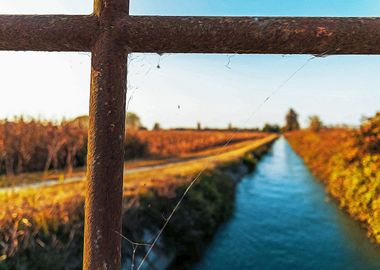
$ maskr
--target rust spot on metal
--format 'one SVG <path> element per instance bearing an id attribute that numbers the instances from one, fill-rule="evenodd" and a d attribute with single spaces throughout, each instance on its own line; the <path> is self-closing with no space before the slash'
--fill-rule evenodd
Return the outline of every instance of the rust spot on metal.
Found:
<path id="1" fill-rule="evenodd" d="M 316 35 L 317 37 L 326 36 L 328 37 L 333 35 L 334 34 L 330 32 L 325 28 L 327 27 L 317 27 Z"/>

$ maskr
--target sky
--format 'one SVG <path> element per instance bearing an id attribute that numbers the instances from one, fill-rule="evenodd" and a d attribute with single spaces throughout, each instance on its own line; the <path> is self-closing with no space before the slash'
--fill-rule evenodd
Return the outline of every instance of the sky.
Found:
<path id="1" fill-rule="evenodd" d="M 261 126 L 266 122 L 283 124 L 286 112 L 292 106 L 299 114 L 301 123 L 306 126 L 308 116 L 318 114 L 326 124 L 346 123 L 353 125 L 359 124 L 362 117 L 371 115 L 380 110 L 380 77 L 378 72 L 380 65 L 380 56 L 329 56 L 316 58 L 310 55 L 213 55 L 191 54 L 134 54 L 129 56 L 128 81 L 128 111 L 136 112 L 141 118 L 144 125 L 151 128 L 156 121 L 164 127 L 195 127 L 198 121 L 204 126 L 215 127 L 225 127 L 231 122 L 234 126 L 249 127 Z M 88 113 L 90 70 L 90 53 L 0 52 L 0 118 L 22 115 L 51 119 L 71 118 Z M 131 15 L 182 15 L 313 16 L 380 16 L 380 0 L 250 0 L 215 0 L 211 1 L 199 0 L 131 0 Z M 0 14 L 90 14 L 93 0 L 0 0 Z M 263 103 L 268 96 L 268 101 Z"/>

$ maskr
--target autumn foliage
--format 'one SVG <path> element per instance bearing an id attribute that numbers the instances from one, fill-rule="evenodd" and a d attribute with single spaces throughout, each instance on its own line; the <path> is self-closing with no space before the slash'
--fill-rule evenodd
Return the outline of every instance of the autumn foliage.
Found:
<path id="1" fill-rule="evenodd" d="M 250 132 L 213 131 L 178 130 L 157 130 L 151 131 L 141 130 L 136 133 L 136 137 L 143 143 L 147 144 L 149 153 L 154 156 L 166 157 L 171 156 L 179 156 L 188 154 L 223 145 L 228 142 L 231 143 L 238 142 L 246 140 L 263 138 L 268 135 L 264 133 Z"/>
<path id="2" fill-rule="evenodd" d="M 79 181 L 51 186 L 44 186 L 37 188 L 28 188 L 13 192 L 6 192 L 0 193 L 0 269 L 80 269 L 82 255 L 84 202 L 85 185 L 84 181 Z M 201 153 L 199 159 L 187 160 L 172 166 L 132 172 L 125 175 L 123 188 L 124 198 L 124 217 L 128 222 L 124 223 L 123 233 L 128 229 L 133 232 L 139 229 L 146 229 L 141 224 L 151 226 L 150 217 L 144 218 L 134 215 L 131 207 L 139 203 L 139 197 L 145 194 L 157 194 L 171 200 L 177 201 L 176 189 L 181 187 L 181 196 L 188 183 L 202 171 L 207 170 L 201 177 L 199 183 L 207 182 L 201 194 L 192 192 L 193 201 L 196 205 L 191 204 L 191 213 L 196 213 L 200 220 L 192 230 L 179 227 L 180 230 L 199 234 L 194 228 L 205 227 L 210 231 L 214 223 L 205 225 L 205 221 L 217 220 L 227 213 L 226 197 L 234 190 L 229 187 L 234 184 L 232 180 L 225 181 L 231 184 L 220 195 L 215 194 L 215 190 L 223 189 L 224 178 L 229 175 L 218 174 L 213 178 L 204 181 L 203 177 L 208 178 L 209 172 L 235 166 L 238 162 L 246 162 L 247 158 L 260 157 L 277 136 L 260 135 L 262 139 L 244 141 L 227 147 L 214 148 Z M 187 222 L 189 216 L 186 211 L 180 218 L 182 222 L 173 222 L 174 225 L 193 226 L 193 222 Z M 175 204 L 165 201 L 166 209 L 171 209 Z M 157 217 L 162 225 L 162 213 Z M 190 132 L 196 139 L 197 132 Z M 147 210 L 156 211 L 149 205 Z M 250 162 L 257 162 L 256 158 Z M 194 236 L 191 241 L 196 242 Z M 246 155 L 253 152 L 256 154 Z"/>
<path id="3" fill-rule="evenodd" d="M 75 166 L 84 166 L 86 162 L 87 148 L 88 118 L 84 116 L 68 121 L 63 121 L 58 123 L 33 119 L 26 120 L 21 117 L 11 121 L 5 120 L 0 121 L 0 174 L 12 175 L 25 172 L 44 171 L 51 169 L 66 169 L 70 175 Z M 210 131 L 180 130 L 158 130 L 152 131 L 133 129 L 128 125 L 125 144 L 125 160 L 131 159 L 153 157 L 169 157 L 185 155 L 224 144 L 228 141 L 232 143 L 250 139 L 262 138 L 265 134 L 252 132 Z"/>
<path id="4" fill-rule="evenodd" d="M 322 130 L 317 133 L 309 130 L 298 131 L 286 134 L 288 139 L 294 149 L 305 161 L 313 173 L 325 183 L 328 191 L 351 216 L 365 224 L 368 230 L 368 234 L 378 243 L 380 243 L 380 153 L 379 149 L 380 137 L 380 113 L 375 116 L 363 122 L 359 130 L 339 129 L 330 129 Z"/>
<path id="5" fill-rule="evenodd" d="M 84 164 L 87 139 L 87 125 L 77 120 L 71 121 L 63 121 L 60 123 L 54 123 L 50 121 L 46 121 L 31 119 L 27 121 L 20 117 L 12 121 L 4 120 L 0 121 L 0 174 L 3 173 L 10 175 L 17 173 L 52 169 L 67 168 L 70 172 L 74 166 Z"/>
<path id="6" fill-rule="evenodd" d="M 366 152 L 372 154 L 380 154 L 380 112 L 378 112 L 375 116 L 365 120 L 361 126 L 359 132 L 358 130 L 357 137 L 360 139 L 357 142 L 358 148 L 364 153 Z"/>

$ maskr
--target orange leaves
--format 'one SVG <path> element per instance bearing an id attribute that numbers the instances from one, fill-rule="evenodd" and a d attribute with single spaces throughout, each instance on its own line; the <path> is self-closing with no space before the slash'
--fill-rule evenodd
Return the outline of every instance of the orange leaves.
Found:
<path id="1" fill-rule="evenodd" d="M 70 174 L 74 166 L 85 166 L 88 125 L 88 119 L 85 115 L 72 120 L 56 123 L 33 119 L 26 121 L 22 118 L 15 119 L 11 121 L 0 121 L 0 175 L 5 173 L 9 175 L 34 171 L 46 171 L 50 169 L 61 169 L 66 168 Z M 140 158 L 149 156 L 164 157 L 181 156 L 223 145 L 228 141 L 237 142 L 245 140 L 262 138 L 268 134 L 253 132 L 209 131 L 181 130 L 160 130 L 150 131 L 133 129 L 129 128 L 126 137 L 126 157 L 133 158 Z"/>
<path id="2" fill-rule="evenodd" d="M 170 156 L 179 156 L 193 153 L 199 151 L 205 150 L 217 146 L 221 146 L 231 139 L 231 142 L 237 142 L 245 140 L 263 138 L 266 134 L 254 132 L 240 132 L 218 131 L 204 131 L 182 130 L 170 130 L 148 131 L 141 130 L 136 133 L 136 136 L 142 141 L 148 144 L 149 153 L 155 156 L 165 157 Z"/>
<path id="3" fill-rule="evenodd" d="M 380 171 L 380 154 L 373 151 L 375 148 L 368 142 L 373 142 L 378 135 L 380 122 L 380 113 L 374 117 L 364 122 L 360 130 L 356 131 L 345 129 L 333 129 L 323 130 L 319 133 L 313 133 L 309 131 L 300 131 L 287 134 L 288 139 L 294 149 L 305 161 L 313 173 L 321 179 L 325 184 L 330 194 L 337 199 L 340 205 L 354 218 L 364 223 L 367 227 L 369 235 L 379 243 L 380 243 Z"/>
<path id="4" fill-rule="evenodd" d="M 379 112 L 373 117 L 371 117 L 365 120 L 362 124 L 358 132 L 357 137 L 357 142 L 358 146 L 362 152 L 368 152 L 373 154 L 375 153 L 379 153 L 380 155 L 380 112 Z"/>
<path id="5" fill-rule="evenodd" d="M 32 119 L 26 121 L 21 117 L 11 121 L 5 120 L 0 122 L 0 174 L 5 173 L 9 175 L 16 173 L 47 170 L 52 167 L 55 169 L 62 168 L 66 166 L 70 167 L 74 162 L 78 151 L 85 147 L 87 135 L 87 127 L 76 119 L 72 121 L 65 121 L 59 124 L 40 120 Z"/>

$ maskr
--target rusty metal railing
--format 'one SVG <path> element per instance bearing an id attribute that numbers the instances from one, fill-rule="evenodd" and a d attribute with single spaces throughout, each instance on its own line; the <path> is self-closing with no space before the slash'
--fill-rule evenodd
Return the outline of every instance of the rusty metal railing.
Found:
<path id="1" fill-rule="evenodd" d="M 131 52 L 184 53 L 218 53 L 303 54 L 328 55 L 337 54 L 380 54 L 380 18 L 258 17 L 174 17 L 152 16 L 128 16 L 129 4 L 128 0 L 95 0 L 93 14 L 80 16 L 60 15 L 0 15 L 0 50 L 63 51 L 92 51 L 90 115 L 87 186 L 85 209 L 84 269 L 120 269 L 121 245 L 120 235 L 114 233 L 121 231 L 123 169 L 123 154 L 127 64 L 126 57 Z"/>

